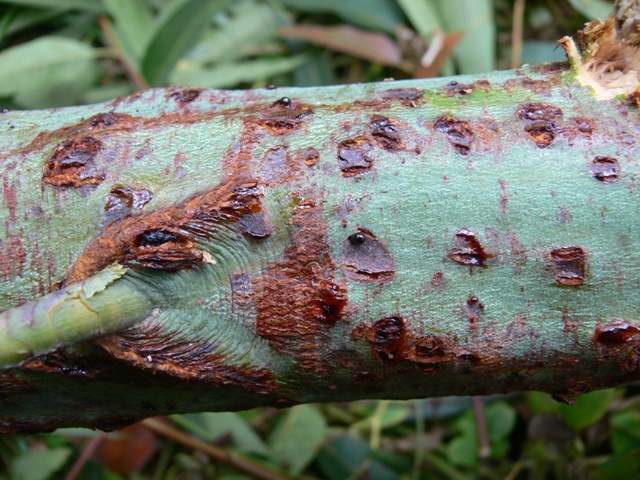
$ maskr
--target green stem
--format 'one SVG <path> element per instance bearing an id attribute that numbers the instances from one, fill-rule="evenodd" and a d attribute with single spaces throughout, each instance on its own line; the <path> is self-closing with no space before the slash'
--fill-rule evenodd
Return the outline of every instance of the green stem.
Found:
<path id="1" fill-rule="evenodd" d="M 67 346 L 99 336 L 115 332 L 131 326 L 148 317 L 152 309 L 149 300 L 132 288 L 124 275 L 127 269 L 115 264 L 80 282 L 76 283 L 17 307 L 0 312 L 0 368 L 16 367 L 27 358 L 47 353 L 63 346 Z"/>

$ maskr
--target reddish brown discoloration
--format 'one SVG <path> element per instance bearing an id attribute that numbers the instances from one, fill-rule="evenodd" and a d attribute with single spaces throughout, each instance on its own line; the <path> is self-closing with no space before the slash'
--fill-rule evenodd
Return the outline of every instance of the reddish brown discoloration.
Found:
<path id="1" fill-rule="evenodd" d="M 290 100 L 284 101 L 281 99 L 268 107 L 260 109 L 256 112 L 258 115 L 250 120 L 259 128 L 266 129 L 270 135 L 277 136 L 283 136 L 288 135 L 296 131 L 302 127 L 304 119 L 312 114 L 313 110 L 311 106 L 303 104 L 298 100 Z"/>
<path id="2" fill-rule="evenodd" d="M 626 103 L 628 106 L 637 107 L 640 105 L 640 91 L 636 90 L 636 91 L 626 95 L 625 99 Z"/>
<path id="3" fill-rule="evenodd" d="M 24 267 L 27 257 L 27 253 L 23 241 L 22 234 L 9 234 L 6 240 L 0 239 L 0 278 L 3 281 L 8 281 L 23 274 Z"/>
<path id="4" fill-rule="evenodd" d="M 605 156 L 596 156 L 593 161 L 589 165 L 589 169 L 593 177 L 597 180 L 604 183 L 612 183 L 619 179 L 621 172 L 621 166 L 616 158 Z"/>
<path id="5" fill-rule="evenodd" d="M 99 344 L 115 357 L 143 370 L 152 370 L 164 373 L 182 380 L 204 382 L 213 386 L 234 385 L 259 394 L 273 393 L 278 390 L 278 386 L 270 371 L 266 368 L 249 367 L 241 368 L 237 366 L 226 365 L 223 356 L 212 353 L 213 346 L 202 342 L 180 341 L 175 338 L 175 334 L 163 332 L 162 326 L 151 322 L 138 326 L 99 340 Z"/>
<path id="6" fill-rule="evenodd" d="M 358 339 L 363 335 L 368 342 L 372 353 L 381 364 L 388 365 L 403 360 L 406 356 L 408 352 L 408 346 L 406 340 L 406 332 L 405 321 L 400 315 L 394 315 L 378 320 L 370 325 L 360 324 L 358 331 L 354 331 L 352 335 L 354 339 Z"/>
<path id="7" fill-rule="evenodd" d="M 353 139 L 342 141 L 338 146 L 338 163 L 344 177 L 351 177 L 365 173 L 371 170 L 373 161 L 371 154 L 372 145 L 368 137 L 360 136 Z"/>
<path id="8" fill-rule="evenodd" d="M 473 295 L 468 298 L 466 304 L 465 309 L 468 316 L 469 323 L 471 327 L 475 329 L 478 325 L 480 321 L 484 316 L 484 305 L 480 301 L 478 297 Z"/>
<path id="9" fill-rule="evenodd" d="M 141 210 L 153 197 L 153 193 L 146 189 L 136 190 L 122 186 L 116 186 L 111 190 L 107 196 L 107 200 L 105 204 L 105 210 L 103 218 L 103 225 L 107 225 L 126 216 L 131 214 L 133 210 Z"/>
<path id="10" fill-rule="evenodd" d="M 196 195 L 178 204 L 159 208 L 155 211 L 121 219 L 110 224 L 82 253 L 73 268 L 67 280 L 67 284 L 74 283 L 96 273 L 110 264 L 116 261 L 123 265 L 133 264 L 137 262 L 149 267 L 175 269 L 196 263 L 203 259 L 203 252 L 196 248 L 196 240 L 210 236 L 218 223 L 236 223 L 245 215 L 261 211 L 262 190 L 247 171 L 240 171 L 236 176 L 227 178 L 223 184 L 207 192 Z"/>
<path id="11" fill-rule="evenodd" d="M 373 138 L 381 148 L 392 151 L 402 147 L 401 139 L 396 126 L 386 117 L 375 115 L 370 124 L 370 131 Z"/>
<path id="12" fill-rule="evenodd" d="M 334 325 L 343 318 L 343 310 L 347 303 L 347 289 L 335 279 L 336 267 L 331 256 L 331 249 L 326 239 L 326 222 L 322 210 L 322 201 L 304 192 L 300 192 L 290 223 L 296 228 L 290 235 L 291 244 L 283 253 L 282 258 L 269 264 L 260 276 L 253 280 L 254 299 L 256 306 L 256 334 L 266 339 L 277 351 L 296 358 L 303 367 L 315 369 L 320 358 L 320 348 Z"/>
<path id="13" fill-rule="evenodd" d="M 506 216 L 508 203 L 509 195 L 509 189 L 508 184 L 505 180 L 499 179 L 498 181 L 500 186 L 501 192 L 500 199 L 501 213 Z"/>
<path id="14" fill-rule="evenodd" d="M 597 324 L 594 336 L 594 340 L 599 343 L 610 346 L 623 345 L 631 341 L 635 342 L 640 340 L 640 328 L 630 324 L 626 320 L 620 319 L 615 319 L 603 326 L 599 321 Z"/>
<path id="15" fill-rule="evenodd" d="M 179 90 L 168 95 L 168 98 L 174 100 L 182 106 L 192 102 L 197 99 L 200 95 L 204 89 L 190 88 L 192 89 L 185 89 Z"/>
<path id="16" fill-rule="evenodd" d="M 525 246 L 518 240 L 517 236 L 513 235 L 509 235 L 510 248 L 514 271 L 515 274 L 520 274 L 522 266 L 526 265 L 527 261 L 527 251 Z"/>
<path id="17" fill-rule="evenodd" d="M 9 223 L 16 223 L 17 192 L 15 185 L 9 183 L 9 179 L 5 176 L 3 180 L 3 189 L 2 193 L 3 199 L 3 203 L 9 211 Z"/>
<path id="18" fill-rule="evenodd" d="M 455 119 L 448 115 L 443 115 L 434 122 L 434 128 L 446 135 L 449 142 L 457 152 L 463 155 L 468 155 L 470 151 L 472 143 L 474 139 L 474 134 L 469 122 Z"/>
<path id="19" fill-rule="evenodd" d="M 466 229 L 459 229 L 455 235 L 455 245 L 454 250 L 450 253 L 450 258 L 454 261 L 460 264 L 472 267 L 476 266 L 481 267 L 485 267 L 485 262 L 494 255 L 486 253 L 475 233 Z"/>
<path id="20" fill-rule="evenodd" d="M 344 268 L 345 274 L 351 280 L 364 283 L 373 282 L 387 282 L 393 279 L 396 271 L 396 267 L 391 254 L 384 243 L 377 238 L 372 232 L 364 228 L 359 228 L 356 232 L 349 236 L 343 243 L 341 248 L 342 256 L 342 264 Z"/>
<path id="21" fill-rule="evenodd" d="M 580 246 L 567 246 L 553 249 L 549 252 L 548 259 L 551 262 L 556 281 L 561 285 L 572 286 L 578 286 L 583 284 L 585 279 L 586 252 Z"/>
<path id="22" fill-rule="evenodd" d="M 563 114 L 562 110 L 554 105 L 539 103 L 528 103 L 521 106 L 516 113 L 517 117 L 524 121 L 525 127 L 525 131 L 529 137 L 533 140 L 537 147 L 542 148 L 546 148 L 554 141 L 558 124 L 562 119 Z"/>
<path id="23" fill-rule="evenodd" d="M 96 138 L 83 136 L 64 141 L 56 146 L 44 169 L 43 182 L 58 187 L 71 187 L 78 188 L 84 185 L 98 185 L 104 181 L 105 173 L 96 166 L 95 158 L 102 147 L 102 142 Z"/>
<path id="24" fill-rule="evenodd" d="M 425 334 L 415 339 L 413 346 L 413 350 L 410 359 L 415 362 L 429 364 L 434 364 L 447 361 L 451 361 L 456 357 L 452 350 L 455 346 L 449 341 L 435 335 L 429 334 Z"/>
<path id="25" fill-rule="evenodd" d="M 258 171 L 258 176 L 263 184 L 271 186 L 283 184 L 299 177 L 303 172 L 300 156 L 290 156 L 287 146 L 281 145 L 269 149 L 265 154 L 260 164 Z"/>
<path id="26" fill-rule="evenodd" d="M 532 79 L 527 76 L 519 76 L 504 82 L 503 86 L 507 91 L 511 91 L 515 87 L 521 87 L 532 91 L 532 92 L 546 96 L 550 95 L 552 88 L 552 84 L 546 80 L 538 80 Z"/>
<path id="27" fill-rule="evenodd" d="M 637 345 L 631 350 L 625 359 L 620 366 L 621 370 L 626 373 L 636 373 L 640 371 L 640 345 Z"/>
<path id="28" fill-rule="evenodd" d="M 111 127 L 119 123 L 125 122 L 131 117 L 127 114 L 118 113 L 112 112 L 108 112 L 95 115 L 88 120 L 89 126 L 97 128 Z"/>
<path id="29" fill-rule="evenodd" d="M 467 85 L 459 83 L 456 81 L 452 81 L 444 86 L 445 91 L 447 96 L 462 95 L 469 95 L 474 92 L 476 86 L 472 85 Z"/>
<path id="30" fill-rule="evenodd" d="M 304 151 L 304 163 L 308 166 L 312 166 L 316 164 L 320 159 L 320 154 L 315 148 L 311 147 Z"/>
<path id="31" fill-rule="evenodd" d="M 445 273 L 441 271 L 436 271 L 431 278 L 430 282 L 433 286 L 437 287 L 442 285 L 446 282 Z"/>
<path id="32" fill-rule="evenodd" d="M 424 94 L 421 90 L 413 88 L 405 88 L 403 89 L 393 89 L 382 92 L 380 96 L 382 100 L 393 101 L 399 101 L 403 106 L 416 108 L 424 102 Z"/>

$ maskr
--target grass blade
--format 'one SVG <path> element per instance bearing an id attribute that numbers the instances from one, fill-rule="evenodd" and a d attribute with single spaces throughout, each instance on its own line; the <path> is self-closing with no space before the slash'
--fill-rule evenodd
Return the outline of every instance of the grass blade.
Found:
<path id="1" fill-rule="evenodd" d="M 190 0 L 178 9 L 160 26 L 151 42 L 142 62 L 142 72 L 151 86 L 159 86 L 164 84 L 178 61 L 192 49 L 198 41 L 207 22 L 212 14 L 227 7 L 232 4 L 232 0 L 220 0 L 213 2 L 209 0 Z"/>

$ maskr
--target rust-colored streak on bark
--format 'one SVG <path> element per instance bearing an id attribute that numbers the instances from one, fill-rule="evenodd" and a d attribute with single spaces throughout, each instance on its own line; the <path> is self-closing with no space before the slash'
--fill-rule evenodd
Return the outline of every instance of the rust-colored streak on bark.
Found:
<path id="1" fill-rule="evenodd" d="M 378 144 L 382 148 L 386 150 L 393 151 L 403 147 L 397 127 L 386 117 L 375 115 L 370 124 L 370 129 L 372 137 Z"/>
<path id="2" fill-rule="evenodd" d="M 277 351 L 295 358 L 303 368 L 317 369 L 321 359 L 319 351 L 333 326 L 343 319 L 343 310 L 347 303 L 347 292 L 345 287 L 335 279 L 336 267 L 331 256 L 332 250 L 326 239 L 326 222 L 322 210 L 322 201 L 304 192 L 298 192 L 294 198 L 296 204 L 290 222 L 295 228 L 290 235 L 290 246 L 285 249 L 281 258 L 270 263 L 261 275 L 253 280 L 254 299 L 257 311 L 256 322 L 256 334 L 268 340 Z"/>
<path id="3" fill-rule="evenodd" d="M 350 280 L 363 283 L 374 282 L 386 283 L 392 280 L 396 272 L 396 267 L 391 254 L 384 243 L 380 240 L 370 231 L 364 228 L 359 228 L 356 232 L 349 236 L 343 243 L 341 248 L 342 258 L 341 262 L 344 268 L 345 274 Z"/>
<path id="4" fill-rule="evenodd" d="M 58 187 L 72 187 L 76 188 L 86 185 L 98 185 L 104 181 L 105 173 L 96 165 L 95 158 L 103 145 L 99 139 L 87 136 L 82 136 L 67 140 L 57 145 L 45 165 L 43 176 L 43 182 Z"/>
<path id="5" fill-rule="evenodd" d="M 621 319 L 615 319 L 603 326 L 599 321 L 596 326 L 596 330 L 594 336 L 594 340 L 599 343 L 610 346 L 618 346 L 628 344 L 628 342 L 637 342 L 640 338 L 640 328 L 637 327 L 630 324 L 625 320 Z"/>
<path id="6" fill-rule="evenodd" d="M 443 115 L 434 122 L 434 128 L 446 135 L 447 139 L 453 147 L 455 151 L 463 155 L 468 155 L 470 151 L 472 143 L 474 139 L 474 134 L 469 122 L 455 119 L 448 115 Z"/>
<path id="7" fill-rule="evenodd" d="M 450 258 L 454 261 L 460 264 L 472 267 L 476 266 L 481 267 L 486 267 L 485 262 L 494 255 L 486 253 L 475 233 L 466 229 L 459 229 L 455 235 L 455 245 L 454 250 L 450 253 Z"/>
<path id="8" fill-rule="evenodd" d="M 162 207 L 154 211 L 124 218 L 109 225 L 102 232 L 85 250 L 78 259 L 67 280 L 67 284 L 79 281 L 95 273 L 116 261 L 124 265 L 139 263 L 147 267 L 173 270 L 195 265 L 204 260 L 204 253 L 196 248 L 197 240 L 215 235 L 215 226 L 221 223 L 236 223 L 245 215 L 261 211 L 262 190 L 247 170 L 241 170 L 234 176 L 228 178 L 214 189 L 194 196 L 178 204 Z"/>
<path id="9" fill-rule="evenodd" d="M 596 156 L 589 166 L 589 169 L 593 177 L 597 180 L 604 183 L 612 183 L 618 180 L 621 174 L 621 166 L 616 158 L 605 156 Z"/>
<path id="10" fill-rule="evenodd" d="M 195 88 L 188 89 L 182 89 L 169 94 L 167 98 L 175 100 L 180 106 L 184 106 L 192 102 L 198 98 L 203 91 L 203 89 Z"/>
<path id="11" fill-rule="evenodd" d="M 373 166 L 373 159 L 371 155 L 372 144 L 368 137 L 364 136 L 360 136 L 355 138 L 343 141 L 338 144 L 338 163 L 343 176 L 348 177 L 353 177 L 367 172 L 371 170 Z"/>
<path id="12" fill-rule="evenodd" d="M 412 349 L 409 358 L 411 361 L 423 364 L 429 364 L 434 365 L 438 363 L 454 360 L 455 356 L 455 347 L 450 340 L 431 334 L 426 334 L 418 337 L 413 341 Z"/>
<path id="13" fill-rule="evenodd" d="M 549 252 L 548 259 L 551 263 L 557 283 L 568 286 L 578 286 L 584 284 L 585 276 L 586 253 L 580 246 L 566 246 L 555 248 Z"/>
<path id="14" fill-rule="evenodd" d="M 245 367 L 226 365 L 223 356 L 212 353 L 213 346 L 207 343 L 178 340 L 174 334 L 166 334 L 160 324 L 144 323 L 142 325 L 128 329 L 116 335 L 108 336 L 97 342 L 113 356 L 141 369 L 159 371 L 182 380 L 208 383 L 213 386 L 232 385 L 254 392 L 262 394 L 272 393 L 278 390 L 278 386 L 269 369 L 254 367 Z"/>
<path id="15" fill-rule="evenodd" d="M 6 239 L 0 239 L 0 278 L 3 281 L 8 281 L 19 276 L 22 276 L 27 256 L 27 253 L 23 243 L 23 238 L 22 234 L 9 234 Z"/>
<path id="16" fill-rule="evenodd" d="M 524 123 L 524 129 L 526 133 L 534 142 L 538 148 L 546 148 L 554 141 L 559 122 L 561 122 L 563 114 L 562 110 L 554 105 L 539 103 L 528 103 L 523 105 L 517 110 L 516 114 Z"/>
<path id="17" fill-rule="evenodd" d="M 9 211 L 9 223 L 15 223 L 16 221 L 17 194 L 17 189 L 14 184 L 10 184 L 7 176 L 5 176 L 3 180 L 3 192 L 2 190 L 3 203 Z"/>

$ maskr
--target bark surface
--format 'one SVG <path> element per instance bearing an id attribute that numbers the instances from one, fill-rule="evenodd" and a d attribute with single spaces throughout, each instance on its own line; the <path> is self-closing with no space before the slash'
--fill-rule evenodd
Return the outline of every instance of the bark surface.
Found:
<path id="1" fill-rule="evenodd" d="M 259 406 L 376 398 L 407 398 L 543 390 L 568 403 L 579 393 L 640 380 L 640 226 L 634 221 L 640 209 L 640 125 L 635 94 L 603 99 L 579 82 L 575 68 L 558 64 L 479 76 L 307 89 L 282 89 L 227 92 L 173 87 L 142 92 L 104 104 L 45 111 L 0 114 L 0 277 L 0 343 L 5 370 L 0 373 L 0 432 L 33 432 L 74 425 L 113 429 L 149 416 L 188 411 L 236 410 Z"/>

